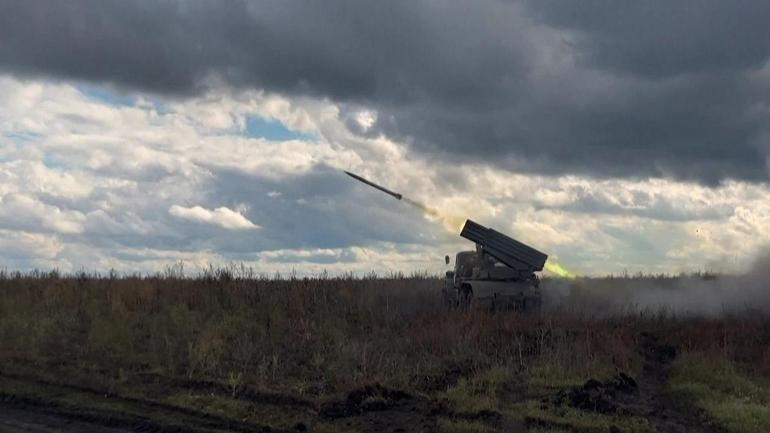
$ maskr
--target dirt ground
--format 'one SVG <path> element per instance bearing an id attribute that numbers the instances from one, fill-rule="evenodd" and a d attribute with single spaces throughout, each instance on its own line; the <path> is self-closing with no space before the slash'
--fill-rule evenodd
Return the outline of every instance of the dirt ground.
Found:
<path id="1" fill-rule="evenodd" d="M 482 424 L 487 431 L 512 432 L 545 431 L 590 431 L 531 417 L 514 418 L 495 411 L 484 410 L 472 413 L 454 412 L 448 403 L 430 391 L 455 384 L 464 372 L 454 368 L 440 377 L 427 378 L 422 392 L 389 389 L 376 384 L 357 389 L 338 399 L 321 402 L 306 401 L 278 394 L 263 394 L 244 391 L 237 396 L 251 405 L 264 407 L 267 412 L 279 410 L 306 414 L 306 421 L 280 428 L 254 417 L 238 420 L 155 401 L 124 397 L 89 388 L 66 385 L 0 372 L 0 380 L 6 381 L 0 390 L 0 431 L 9 433 L 168 432 L 291 432 L 322 431 L 391 433 L 408 432 L 436 433 L 441 431 L 441 420 Z M 563 389 L 541 399 L 541 407 L 568 407 L 589 413 L 618 414 L 645 418 L 657 433 L 724 433 L 721 429 L 713 425 L 699 413 L 671 397 L 667 390 L 672 363 L 678 354 L 676 348 L 659 343 L 654 334 L 640 334 L 638 350 L 644 362 L 641 374 L 635 378 L 621 372 L 606 381 L 591 379 L 581 386 Z M 521 384 L 506 384 L 496 393 L 502 406 L 519 403 L 532 398 Z M 8 383 L 35 386 L 45 390 L 43 397 L 20 396 L 7 391 Z M 189 383 L 182 385 L 196 392 L 213 396 L 223 391 L 215 384 Z M 76 406 L 57 404 L 57 396 L 67 395 L 69 400 L 81 402 Z M 622 427 L 610 426 L 609 433 L 624 431 Z M 161 388 L 181 385 L 168 383 L 155 383 Z"/>
<path id="2" fill-rule="evenodd" d="M 130 432 L 133 430 L 111 428 L 96 424 L 74 421 L 68 419 L 55 416 L 47 415 L 33 409 L 22 410 L 0 405 L 0 431 L 7 433 L 68 433 L 72 432 L 91 433 L 103 432 L 108 433 L 123 433 Z"/>
<path id="3" fill-rule="evenodd" d="M 638 400 L 642 409 L 641 414 L 647 417 L 658 432 L 685 433 L 719 433 L 724 431 L 713 425 L 700 414 L 685 406 L 678 401 L 670 397 L 666 391 L 671 372 L 671 364 L 678 354 L 676 348 L 670 346 L 658 344 L 656 336 L 650 334 L 643 334 L 641 339 L 640 350 L 644 360 L 643 370 L 639 382 L 640 390 Z"/>
<path id="4" fill-rule="evenodd" d="M 636 379 L 621 372 L 609 380 L 602 382 L 592 379 L 580 387 L 563 390 L 549 400 L 551 404 L 566 405 L 583 410 L 601 413 L 617 413 L 646 418 L 655 431 L 661 433 L 720 433 L 725 431 L 714 425 L 701 414 L 691 407 L 673 398 L 668 391 L 672 363 L 677 355 L 677 348 L 659 343 L 657 336 L 644 332 L 640 337 L 639 353 L 644 361 L 641 375 Z"/>

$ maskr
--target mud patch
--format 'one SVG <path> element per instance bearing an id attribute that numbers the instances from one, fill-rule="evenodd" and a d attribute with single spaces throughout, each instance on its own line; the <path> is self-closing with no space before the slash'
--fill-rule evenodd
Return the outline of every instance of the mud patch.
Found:
<path id="1" fill-rule="evenodd" d="M 641 333 L 640 336 L 638 350 L 644 361 L 642 372 L 642 380 L 652 385 L 663 385 L 668 383 L 670 376 L 672 362 L 676 359 L 678 353 L 676 348 L 670 345 L 659 343 L 658 337 L 650 333 Z"/>
<path id="2" fill-rule="evenodd" d="M 402 391 L 388 389 L 378 384 L 374 384 L 349 392 L 345 400 L 327 403 L 322 405 L 318 414 L 323 418 L 332 419 L 354 416 L 362 414 L 366 412 L 386 410 L 397 406 L 402 403 L 406 403 L 413 400 L 412 396 Z"/>
<path id="3" fill-rule="evenodd" d="M 583 411 L 609 415 L 641 417 L 646 418 L 650 426 L 658 433 L 724 433 L 723 429 L 715 425 L 700 412 L 684 402 L 678 401 L 670 395 L 669 386 L 672 364 L 678 353 L 675 347 L 661 342 L 658 336 L 652 333 L 640 333 L 638 343 L 638 352 L 643 361 L 641 373 L 636 379 L 624 373 L 620 373 L 604 382 L 592 379 L 581 386 L 562 390 L 553 397 L 542 400 L 542 408 L 546 409 L 549 404 L 555 406 L 567 406 Z"/>
<path id="4" fill-rule="evenodd" d="M 414 377 L 411 381 L 418 390 L 425 392 L 430 392 L 445 391 L 449 388 L 457 384 L 461 377 L 466 376 L 472 371 L 472 366 L 468 364 L 459 363 L 447 367 L 438 373 Z"/>
<path id="5" fill-rule="evenodd" d="M 100 426 L 113 429 L 124 429 L 132 431 L 170 433 L 190 432 L 194 433 L 225 432 L 277 432 L 281 430 L 266 426 L 253 424 L 198 411 L 149 400 L 125 397 L 110 393 L 100 392 L 92 388 L 57 384 L 41 380 L 26 382 L 41 396 L 21 395 L 0 391 L 0 412 L 8 409 L 18 413 L 24 413 L 66 420 L 67 423 Z M 58 401 L 57 396 L 67 396 L 71 402 Z M 79 431 L 62 429 L 62 432 Z"/>
<path id="6" fill-rule="evenodd" d="M 685 402 L 676 399 L 670 394 L 669 387 L 672 365 L 678 354 L 677 348 L 665 343 L 655 333 L 645 332 L 638 335 L 637 351 L 643 362 L 641 373 L 635 378 L 622 372 L 605 381 L 590 379 L 581 386 L 564 389 L 552 397 L 541 400 L 541 410 L 547 410 L 549 406 L 558 407 L 570 407 L 582 411 L 617 417 L 618 422 L 622 422 L 623 417 L 633 417 L 637 419 L 646 419 L 650 427 L 659 433 L 724 433 L 723 429 L 711 422 L 704 414 Z M 528 426 L 539 425 L 543 420 L 528 420 Z M 568 425 L 564 425 L 560 428 L 573 428 Z"/>
<path id="7" fill-rule="evenodd" d="M 646 417 L 657 432 L 666 433 L 725 433 L 724 429 L 716 425 L 701 412 L 685 402 L 678 400 L 670 395 L 668 386 L 671 374 L 672 362 L 676 359 L 678 352 L 676 348 L 670 345 L 661 343 L 657 335 L 650 333 L 641 333 L 639 340 L 639 352 L 644 361 L 640 382 L 641 387 L 639 412 Z"/>
<path id="8" fill-rule="evenodd" d="M 638 385 L 635 379 L 624 373 L 620 373 L 604 383 L 594 379 L 588 380 L 584 385 L 560 391 L 551 401 L 555 406 L 569 406 L 577 409 L 605 414 L 617 414 L 624 415 L 633 413 L 628 406 L 629 396 L 637 392 Z"/>
<path id="9" fill-rule="evenodd" d="M 470 413 L 456 413 L 452 414 L 452 418 L 462 419 L 472 421 L 479 421 L 488 424 L 494 424 L 496 425 L 501 423 L 503 419 L 502 414 L 496 411 L 486 410 L 481 410 L 481 411 Z"/>
<path id="10" fill-rule="evenodd" d="M 0 405 L 0 430 L 4 433 L 65 433 L 69 432 L 86 433 L 128 433 L 137 431 L 132 429 L 119 429 L 106 427 L 102 425 L 76 421 L 69 419 L 48 415 L 35 411 L 26 411 Z"/>
<path id="11" fill-rule="evenodd" d="M 445 407 L 432 400 L 412 395 L 403 391 L 386 388 L 378 384 L 374 384 L 349 392 L 344 400 L 325 403 L 321 405 L 319 412 L 319 418 L 333 422 L 338 425 L 361 432 L 389 432 L 393 433 L 408 432 L 415 432 L 434 433 L 438 432 L 437 415 L 446 411 Z"/>

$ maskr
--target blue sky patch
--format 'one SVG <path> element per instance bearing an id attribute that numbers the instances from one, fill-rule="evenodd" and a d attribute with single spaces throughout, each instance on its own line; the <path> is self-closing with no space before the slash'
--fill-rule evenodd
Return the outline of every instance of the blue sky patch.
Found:
<path id="1" fill-rule="evenodd" d="M 30 142 L 39 140 L 42 136 L 41 134 L 33 132 L 17 131 L 12 132 L 3 132 L 3 137 L 7 138 L 15 142 Z"/>
<path id="2" fill-rule="evenodd" d="M 253 115 L 246 115 L 246 122 L 245 135 L 249 137 L 258 138 L 274 141 L 301 140 L 306 140 L 315 139 L 314 135 L 289 129 L 286 125 L 278 121 Z"/>
<path id="3" fill-rule="evenodd" d="M 87 97 L 112 106 L 133 106 L 135 102 L 136 98 L 116 91 L 105 86 L 89 84 L 79 84 L 76 87 L 81 93 Z"/>
<path id="4" fill-rule="evenodd" d="M 55 155 L 50 153 L 46 153 L 43 158 L 42 162 L 46 167 L 51 169 L 62 168 L 66 168 L 64 162 Z"/>

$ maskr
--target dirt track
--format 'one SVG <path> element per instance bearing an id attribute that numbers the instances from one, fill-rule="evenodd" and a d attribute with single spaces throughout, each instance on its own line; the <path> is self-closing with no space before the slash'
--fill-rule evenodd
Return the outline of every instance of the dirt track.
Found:
<path id="1" fill-rule="evenodd" d="M 673 347 L 659 344 L 655 335 L 645 333 L 641 335 L 640 350 L 644 360 L 643 370 L 640 379 L 640 395 L 639 399 L 647 411 L 646 415 L 653 426 L 659 433 L 721 433 L 725 431 L 713 425 L 700 414 L 670 396 L 667 391 L 671 370 L 671 364 L 677 355 L 677 350 Z"/>
<path id="2" fill-rule="evenodd" d="M 677 355 L 676 348 L 660 343 L 655 335 L 643 332 L 639 337 L 639 352 L 643 360 L 643 368 L 640 376 L 636 379 L 622 373 L 604 382 L 592 379 L 581 386 L 563 390 L 550 399 L 550 403 L 559 406 L 570 406 L 584 411 L 608 414 L 622 414 L 646 418 L 657 433 L 723 433 L 724 430 L 714 425 L 694 408 L 672 397 L 668 389 L 671 372 L 671 365 Z"/>
<path id="3" fill-rule="evenodd" d="M 282 432 L 262 424 L 259 419 L 246 422 L 152 401 L 111 395 L 91 388 L 53 383 L 5 373 L 0 376 L 5 381 L 30 384 L 57 395 L 73 393 L 97 403 L 105 401 L 122 405 L 125 411 L 105 410 L 85 405 L 73 407 L 63 406 L 46 399 L 28 398 L 0 393 L 0 433 L 66 433 L 189 432 Z M 565 425 L 549 425 L 537 420 L 508 419 L 498 412 L 456 413 L 445 402 L 422 393 L 411 393 L 373 385 L 352 391 L 339 400 L 328 401 L 320 405 L 293 397 L 244 391 L 237 397 L 254 405 L 312 413 L 311 418 L 348 431 L 387 433 L 413 432 L 439 433 L 439 418 L 479 421 L 502 432 L 527 432 L 527 426 L 571 428 Z M 566 389 L 544 400 L 544 404 L 559 406 L 566 405 L 589 412 L 623 414 L 646 418 L 657 433 L 725 433 L 692 408 L 672 398 L 668 392 L 671 365 L 677 354 L 676 348 L 659 343 L 656 335 L 644 333 L 639 336 L 639 352 L 644 362 L 641 374 L 636 378 L 621 374 L 604 382 L 590 380 L 580 387 Z M 530 397 L 523 386 L 505 387 L 497 392 L 502 405 L 514 403 Z M 218 384 L 200 382 L 177 384 L 169 382 L 160 386 L 185 387 L 213 395 L 221 391 Z M 454 383 L 463 373 L 453 370 L 437 378 L 432 378 L 424 385 L 431 390 L 437 382 L 444 388 Z M 298 424 L 284 432 L 312 431 L 312 425 Z"/>
<path id="4" fill-rule="evenodd" d="M 34 410 L 20 410 L 0 404 L 0 430 L 4 433 L 76 433 L 127 433 L 134 430 L 119 429 L 107 427 L 102 425 L 70 420 L 69 419 L 45 414 Z"/>

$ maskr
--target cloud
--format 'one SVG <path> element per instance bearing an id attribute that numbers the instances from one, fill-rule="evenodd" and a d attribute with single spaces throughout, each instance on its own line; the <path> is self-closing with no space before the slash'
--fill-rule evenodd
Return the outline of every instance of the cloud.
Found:
<path id="1" fill-rule="evenodd" d="M 72 233 L 80 233 L 84 230 L 83 225 L 86 218 L 81 212 L 70 210 L 62 210 L 56 206 L 48 205 L 35 198 L 28 195 L 14 193 L 0 196 L 0 227 L 19 229 L 40 229 L 67 234 Z"/>
<path id="2" fill-rule="evenodd" d="M 770 241 L 770 187 L 761 183 L 731 180 L 714 187 L 671 179 L 620 178 L 600 180 L 590 176 L 515 172 L 482 161 L 437 159 L 404 141 L 366 131 L 357 119 L 364 108 L 327 99 L 220 88 L 185 98 L 137 93 L 128 99 L 109 86 L 84 86 L 60 81 L 24 80 L 0 76 L 0 137 L 0 234 L 6 254 L 0 253 L 0 266 L 25 269 L 47 268 L 153 272 L 183 260 L 190 271 L 212 264 L 242 263 L 264 273 L 371 272 L 445 271 L 443 257 L 473 246 L 422 211 L 350 179 L 341 170 L 352 171 L 450 215 L 472 218 L 536 247 L 577 273 L 673 272 L 709 269 L 733 270 L 748 262 L 758 248 Z M 272 120 L 304 135 L 296 139 L 274 141 L 250 136 L 243 126 L 248 115 Z M 233 227 L 259 225 L 262 229 L 225 229 L 223 220 Z M 219 113 L 216 122 L 206 120 L 211 113 Z M 382 120 L 382 111 L 370 117 Z"/>
<path id="3" fill-rule="evenodd" d="M 55 258 L 63 248 L 61 242 L 54 236 L 15 230 L 6 230 L 0 229 L 0 257 L 6 260 L 17 261 L 32 260 L 47 260 Z"/>
<path id="4" fill-rule="evenodd" d="M 770 110 L 766 108 L 770 90 L 770 36 L 765 20 L 768 5 L 740 2 L 674 0 L 637 3 L 525 1 L 352 2 L 332 0 L 313 5 L 297 1 L 232 1 L 214 4 L 202 0 L 159 2 L 148 0 L 77 0 L 65 2 L 0 2 L 0 69 L 24 78 L 41 76 L 80 80 L 164 95 L 201 96 L 216 88 L 255 89 L 296 98 L 328 99 L 356 125 L 357 133 L 408 144 L 411 151 L 436 160 L 482 164 L 513 172 L 558 176 L 568 174 L 598 178 L 665 178 L 689 180 L 712 186 L 729 179 L 763 182 L 768 180 Z M 224 129 L 238 127 L 238 119 L 202 106 L 197 127 Z M 94 155 L 94 165 L 121 164 L 107 155 Z M 169 170 L 173 164 L 160 160 L 158 170 Z M 309 118 L 294 120 L 307 125 Z"/>
<path id="5" fill-rule="evenodd" d="M 593 65 L 616 69 L 622 72 L 652 77 L 671 76 L 684 74 L 749 70 L 762 67 L 767 60 L 770 49 L 770 30 L 764 23 L 764 18 L 770 11 L 770 4 L 762 2 L 749 5 L 729 4 L 715 0 L 699 1 L 651 1 L 643 3 L 610 3 L 594 0 L 577 3 L 548 0 L 531 0 L 530 4 L 535 16 L 546 24 L 577 31 L 574 42 L 581 60 Z M 737 28 L 742 31 L 716 31 Z"/>
<path id="6" fill-rule="evenodd" d="M 180 218 L 219 226 L 224 228 L 233 230 L 252 229 L 257 229 L 260 227 L 253 223 L 243 216 L 240 212 L 234 211 L 226 207 L 221 207 L 211 210 L 199 206 L 189 207 L 184 207 L 177 205 L 172 205 L 169 209 L 169 213 L 174 216 Z"/>

